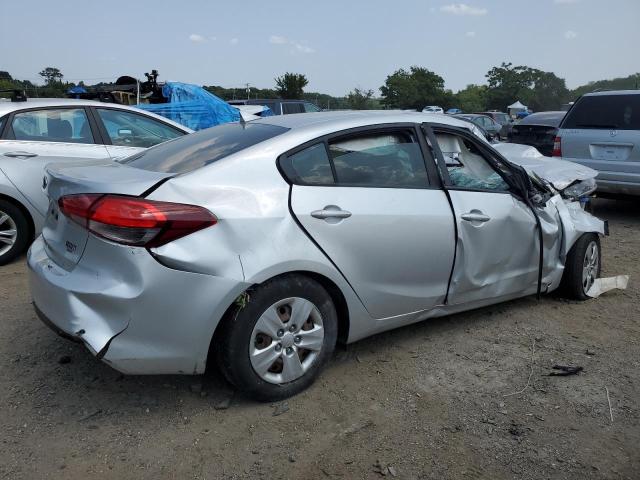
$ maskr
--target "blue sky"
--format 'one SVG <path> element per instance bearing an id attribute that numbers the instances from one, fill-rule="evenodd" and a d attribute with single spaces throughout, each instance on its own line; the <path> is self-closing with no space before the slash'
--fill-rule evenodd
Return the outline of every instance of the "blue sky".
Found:
<path id="1" fill-rule="evenodd" d="M 191 0 L 174 1 L 78 2 L 35 0 L 24 2 L 4 0 L 0 12 L 0 70 L 7 70 L 15 77 L 39 80 L 37 73 L 45 66 L 59 67 L 68 81 L 110 81 L 123 74 L 139 77 L 154 67 L 160 71 L 160 79 L 230 87 L 248 83 L 261 87 L 273 87 L 273 78 L 287 71 L 305 73 L 311 82 L 306 90 L 342 95 L 357 86 L 374 89 L 376 96 L 387 75 L 402 67 L 421 65 L 443 76 L 447 87 L 457 91 L 470 83 L 483 83 L 486 71 L 505 60 L 555 72 L 572 87 L 594 80 L 623 76 L 640 71 L 640 0 L 467 0 L 460 2 L 425 0 L 366 1 L 246 0 L 242 2 Z"/>

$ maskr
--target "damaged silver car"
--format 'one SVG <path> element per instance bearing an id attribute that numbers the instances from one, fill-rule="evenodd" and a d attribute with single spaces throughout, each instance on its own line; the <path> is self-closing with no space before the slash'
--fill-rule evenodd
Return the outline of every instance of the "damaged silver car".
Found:
<path id="1" fill-rule="evenodd" d="M 43 233 L 29 250 L 30 284 L 35 307 L 41 318 L 60 333 L 83 342 L 96 357 L 127 374 L 203 374 L 208 363 L 216 363 L 235 387 L 262 401 L 288 397 L 309 386 L 329 360 L 337 341 L 353 342 L 376 333 L 431 318 L 533 294 L 545 294 L 561 288 L 569 297 L 586 300 L 600 271 L 600 236 L 606 234 L 606 224 L 583 210 L 578 199 L 593 190 L 595 171 L 568 162 L 549 161 L 522 146 L 493 146 L 468 129 L 468 123 L 437 114 L 392 112 L 328 112 L 274 117 L 211 128 L 169 142 L 120 161 L 47 168 L 46 183 L 51 201 Z"/>

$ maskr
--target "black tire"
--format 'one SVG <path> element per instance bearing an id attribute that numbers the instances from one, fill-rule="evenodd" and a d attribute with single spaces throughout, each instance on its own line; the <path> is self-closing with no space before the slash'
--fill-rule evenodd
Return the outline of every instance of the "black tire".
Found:
<path id="1" fill-rule="evenodd" d="M 601 253 L 600 240 L 597 234 L 584 234 L 578 239 L 569 252 L 566 261 L 563 276 L 560 287 L 560 293 L 567 298 L 584 301 L 590 298 L 586 293 L 587 289 L 583 281 L 583 270 L 587 251 L 594 242 L 597 248 L 597 265 L 594 278 L 599 278 L 601 270 Z"/>
<path id="2" fill-rule="evenodd" d="M 240 391 L 260 401 L 274 401 L 293 396 L 310 386 L 331 357 L 336 345 L 338 331 L 337 314 L 330 295 L 320 284 L 305 275 L 289 274 L 268 281 L 251 290 L 245 305 L 234 309 L 224 318 L 212 346 L 216 353 L 218 365 L 225 377 Z M 278 302 L 293 297 L 298 297 L 312 303 L 321 316 L 324 335 L 321 348 L 304 374 L 293 381 L 278 384 L 267 381 L 258 374 L 252 365 L 250 357 L 250 350 L 254 341 L 254 327 L 264 312 Z M 296 350 L 293 355 L 303 355 L 305 350 Z M 269 345 L 274 339 L 268 338 Z"/>
<path id="3" fill-rule="evenodd" d="M 9 226 L 9 222 L 15 223 L 15 228 L 17 235 L 13 244 L 10 248 L 3 253 L 0 253 L 0 266 L 5 265 L 12 261 L 18 256 L 25 251 L 29 244 L 30 234 L 29 221 L 18 207 L 12 203 L 0 198 L 0 220 L 5 214 L 10 218 L 0 225 L 0 231 L 4 230 L 5 232 L 9 229 L 13 230 L 13 225 Z M 4 242 L 0 242 L 0 252 L 7 246 Z"/>

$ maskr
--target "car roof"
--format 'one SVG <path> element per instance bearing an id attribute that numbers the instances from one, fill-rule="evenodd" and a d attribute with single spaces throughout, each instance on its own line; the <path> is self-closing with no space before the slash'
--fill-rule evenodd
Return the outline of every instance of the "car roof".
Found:
<path id="1" fill-rule="evenodd" d="M 466 127 L 468 123 L 445 114 L 425 112 L 384 111 L 376 110 L 347 110 L 343 111 L 316 112 L 266 117 L 252 122 L 281 126 L 300 133 L 304 131 L 312 136 L 320 136 L 347 129 L 380 124 L 407 123 L 418 123 L 429 122 L 461 127 Z"/>
<path id="2" fill-rule="evenodd" d="M 91 100 L 63 98 L 29 98 L 25 101 L 14 102 L 10 101 L 0 101 L 0 116 L 19 110 L 35 108 L 60 107 L 68 107 L 73 106 L 82 107 L 89 106 L 117 108 L 123 110 L 129 110 L 133 112 L 155 118 L 178 128 L 186 132 L 192 132 L 192 130 L 178 123 L 167 118 L 132 106 Z"/>
<path id="3" fill-rule="evenodd" d="M 592 92 L 584 94 L 584 96 L 601 96 L 622 95 L 640 95 L 640 90 L 615 90 L 609 91 L 603 90 L 605 91 Z"/>

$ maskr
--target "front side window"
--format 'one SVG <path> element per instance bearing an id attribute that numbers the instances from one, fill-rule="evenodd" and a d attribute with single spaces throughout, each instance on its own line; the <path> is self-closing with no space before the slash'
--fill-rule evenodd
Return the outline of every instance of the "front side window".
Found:
<path id="1" fill-rule="evenodd" d="M 335 169 L 337 184 L 403 188 L 415 188 L 424 187 L 428 185 L 426 168 L 420 148 L 412 131 L 407 130 L 387 133 L 372 133 L 355 136 L 340 140 L 329 142 L 329 153 Z"/>
<path id="2" fill-rule="evenodd" d="M 443 155 L 452 186 L 467 189 L 475 190 L 508 191 L 509 187 L 503 178 L 495 171 L 484 157 L 480 149 L 471 141 L 465 137 L 450 133 L 437 132 L 435 135 L 440 149 Z"/>
<path id="3" fill-rule="evenodd" d="M 183 136 L 184 132 L 166 124 L 139 114 L 127 111 L 97 108 L 97 112 L 104 125 L 112 144 L 116 146 L 138 147 L 147 148 L 177 137 Z"/>
<path id="4" fill-rule="evenodd" d="M 82 107 L 72 109 L 53 109 L 37 110 L 15 113 L 11 123 L 10 138 L 18 140 L 93 144 L 94 140 L 86 113 Z"/>

